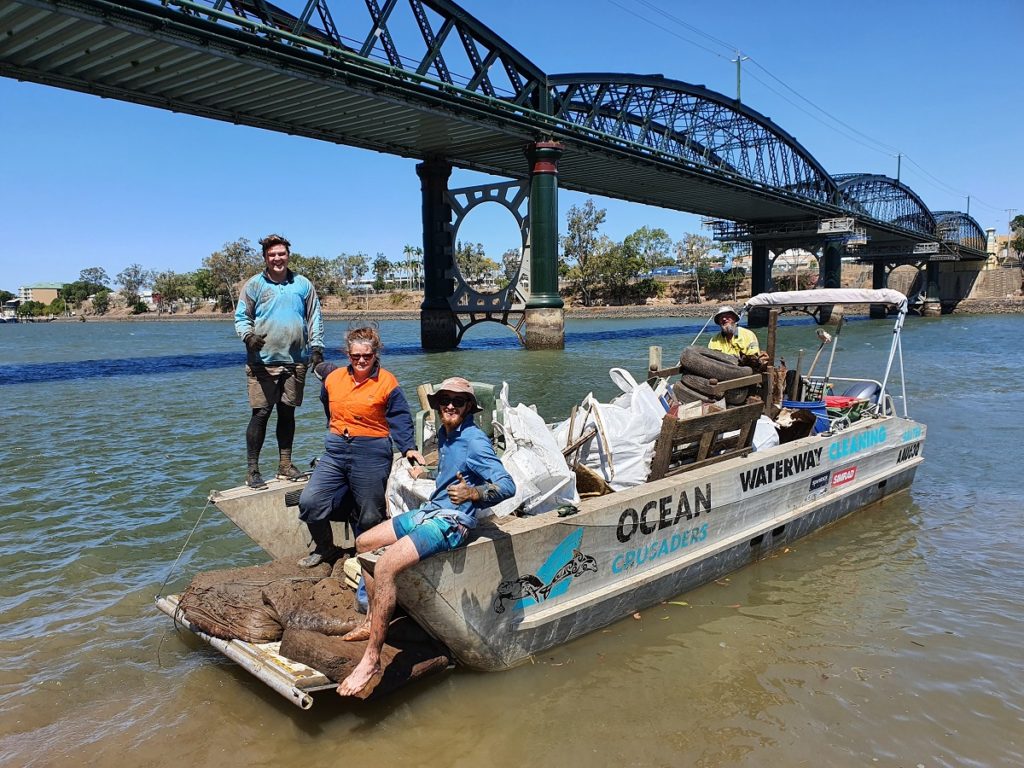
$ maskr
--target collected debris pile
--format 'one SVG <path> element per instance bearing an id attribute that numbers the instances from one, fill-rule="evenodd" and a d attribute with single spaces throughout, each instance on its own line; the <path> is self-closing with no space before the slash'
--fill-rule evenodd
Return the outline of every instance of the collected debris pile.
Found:
<path id="1" fill-rule="evenodd" d="M 332 567 L 326 563 L 309 569 L 299 567 L 294 559 L 282 559 L 257 566 L 207 572 L 196 575 L 181 596 L 177 610 L 196 629 L 213 637 L 256 644 L 281 643 L 277 654 L 317 670 L 333 681 L 343 680 L 358 663 L 366 647 L 365 641 L 343 641 L 342 636 L 362 624 L 365 617 L 356 610 L 355 593 L 346 582 L 343 559 Z M 446 669 L 451 664 L 449 652 L 429 636 L 409 616 L 399 613 L 391 623 L 381 656 L 382 670 L 357 697 L 364 698 L 388 692 L 424 675 Z"/>

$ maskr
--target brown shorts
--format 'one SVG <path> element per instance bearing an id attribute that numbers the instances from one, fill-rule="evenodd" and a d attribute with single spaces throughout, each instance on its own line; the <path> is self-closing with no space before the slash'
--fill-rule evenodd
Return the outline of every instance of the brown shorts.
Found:
<path id="1" fill-rule="evenodd" d="M 267 408 L 280 402 L 290 406 L 297 407 L 301 405 L 307 368 L 306 364 L 258 365 L 246 364 L 249 403 L 252 408 Z"/>

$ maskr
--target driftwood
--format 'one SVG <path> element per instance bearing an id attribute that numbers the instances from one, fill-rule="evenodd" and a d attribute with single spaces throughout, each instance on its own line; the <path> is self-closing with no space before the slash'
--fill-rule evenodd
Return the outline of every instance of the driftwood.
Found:
<path id="1" fill-rule="evenodd" d="M 312 584 L 330 574 L 330 566 L 324 565 L 311 569 L 301 569 L 293 559 L 273 561 L 260 566 L 205 572 L 195 576 L 179 600 L 179 608 L 193 625 L 211 636 L 223 639 L 236 639 L 256 643 L 272 642 L 281 638 L 283 629 L 276 611 L 264 603 L 263 590 L 275 584 L 302 582 Z"/>
<path id="2" fill-rule="evenodd" d="M 451 664 L 447 651 L 433 640 L 407 616 L 400 616 L 392 621 L 381 655 L 382 672 L 375 676 L 356 698 L 365 699 L 383 695 L 417 678 L 446 669 Z M 284 632 L 280 649 L 281 655 L 316 669 L 337 683 L 349 675 L 362 656 L 366 646 L 365 642 L 347 642 L 336 636 L 330 636 L 300 629 L 287 628 Z"/>

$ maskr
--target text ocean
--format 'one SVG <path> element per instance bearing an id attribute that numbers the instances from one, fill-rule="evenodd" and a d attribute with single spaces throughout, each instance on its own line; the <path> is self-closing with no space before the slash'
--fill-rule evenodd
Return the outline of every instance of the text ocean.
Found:
<path id="1" fill-rule="evenodd" d="M 628 542 L 638 531 L 644 535 L 650 535 L 658 531 L 677 525 L 684 520 L 691 520 L 703 513 L 710 513 L 712 505 L 711 484 L 707 483 L 704 487 L 695 486 L 689 496 L 685 490 L 681 490 L 677 501 L 670 495 L 649 501 L 638 511 L 632 508 L 626 508 L 620 516 L 616 533 L 618 540 L 623 543 Z"/>

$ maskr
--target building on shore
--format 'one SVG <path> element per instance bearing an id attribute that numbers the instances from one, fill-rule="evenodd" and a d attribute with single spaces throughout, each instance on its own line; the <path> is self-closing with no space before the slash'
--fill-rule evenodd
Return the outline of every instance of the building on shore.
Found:
<path id="1" fill-rule="evenodd" d="M 18 292 L 18 298 L 22 303 L 30 301 L 34 301 L 46 305 L 50 304 L 59 297 L 63 289 L 63 283 L 39 283 L 32 285 L 19 287 Z"/>

